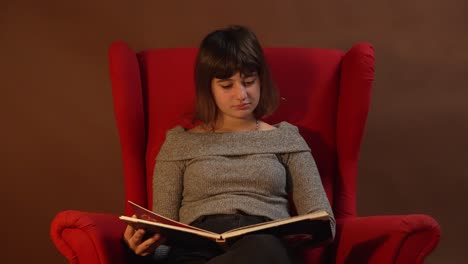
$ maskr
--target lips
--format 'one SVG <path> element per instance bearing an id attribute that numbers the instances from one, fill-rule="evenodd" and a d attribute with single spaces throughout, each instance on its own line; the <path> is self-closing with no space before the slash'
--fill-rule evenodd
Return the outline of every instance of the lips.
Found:
<path id="1" fill-rule="evenodd" d="M 249 108 L 250 103 L 243 103 L 245 104 L 235 105 L 234 107 L 235 109 L 240 110 L 244 110 L 248 108 Z"/>

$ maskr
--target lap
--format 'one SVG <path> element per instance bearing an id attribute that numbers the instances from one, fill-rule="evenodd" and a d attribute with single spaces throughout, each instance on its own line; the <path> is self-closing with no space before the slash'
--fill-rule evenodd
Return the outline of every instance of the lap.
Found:
<path id="1" fill-rule="evenodd" d="M 290 263 L 289 256 L 287 249 L 281 240 L 273 235 L 261 234 L 246 235 L 223 248 L 217 245 L 198 247 L 181 247 L 173 246 L 168 257 L 168 263 L 173 264 L 179 263 L 188 264 L 200 264 L 204 263 L 209 264 L 246 263 Z M 268 219 L 253 216 L 235 215 L 230 216 L 212 217 L 205 217 L 192 223 L 194 226 L 216 232 L 223 232 L 237 227 L 264 222 Z"/>

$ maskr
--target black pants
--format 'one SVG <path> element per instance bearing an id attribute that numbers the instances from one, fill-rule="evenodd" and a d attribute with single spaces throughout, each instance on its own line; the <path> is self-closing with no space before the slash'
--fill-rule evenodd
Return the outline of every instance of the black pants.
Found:
<path id="1" fill-rule="evenodd" d="M 167 260 L 169 264 L 235 264 L 233 263 L 246 264 L 252 263 L 259 264 L 288 264 L 292 263 L 290 253 L 287 248 L 280 239 L 274 236 L 265 234 L 255 234 L 244 236 L 223 247 L 214 244 L 210 246 L 205 245 L 201 246 L 179 247 L 173 244 Z M 236 228 L 240 227 L 264 222 L 269 220 L 268 218 L 256 216 L 251 216 L 239 214 L 231 215 L 218 215 L 204 216 L 191 223 L 192 226 L 219 233 Z"/>

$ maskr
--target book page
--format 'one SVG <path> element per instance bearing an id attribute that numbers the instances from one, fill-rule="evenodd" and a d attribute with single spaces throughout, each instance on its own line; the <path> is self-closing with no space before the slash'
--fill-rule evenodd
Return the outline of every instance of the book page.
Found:
<path id="1" fill-rule="evenodd" d="M 242 227 L 230 230 L 226 232 L 222 233 L 223 237 L 230 237 L 250 232 L 260 230 L 266 229 L 277 226 L 301 221 L 309 219 L 325 220 L 329 219 L 329 214 L 324 211 L 317 211 L 319 212 L 310 213 L 305 215 L 297 216 L 292 217 L 283 219 L 275 220 L 257 224 Z"/>
<path id="2" fill-rule="evenodd" d="M 157 214 L 130 201 L 128 201 L 137 218 L 145 220 L 163 224 L 173 226 L 200 231 L 213 234 L 217 234 L 216 233 L 206 230 L 194 227 L 165 217 L 161 215 Z"/>
<path id="3" fill-rule="evenodd" d="M 206 242 L 206 238 L 212 241 L 216 241 L 220 239 L 220 235 L 215 233 L 209 232 L 203 230 L 201 231 L 194 229 L 188 229 L 188 228 L 171 225 L 167 225 L 162 223 L 146 220 L 125 216 L 120 216 L 119 219 L 124 221 L 131 226 L 136 229 L 144 229 L 151 233 L 158 233 L 166 237 L 171 241 L 177 241 L 178 243 L 187 244 L 187 243 L 194 244 L 198 244 Z"/>

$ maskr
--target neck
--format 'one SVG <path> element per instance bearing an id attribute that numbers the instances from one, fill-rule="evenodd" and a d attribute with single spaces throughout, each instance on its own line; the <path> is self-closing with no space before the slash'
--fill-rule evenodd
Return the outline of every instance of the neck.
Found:
<path id="1" fill-rule="evenodd" d="M 251 116 L 253 117 L 246 119 L 228 119 L 228 121 L 225 117 L 224 119 L 220 118 L 217 120 L 213 128 L 214 133 L 215 132 L 226 132 L 247 131 L 251 131 L 258 130 L 258 121 L 255 117 Z"/>

